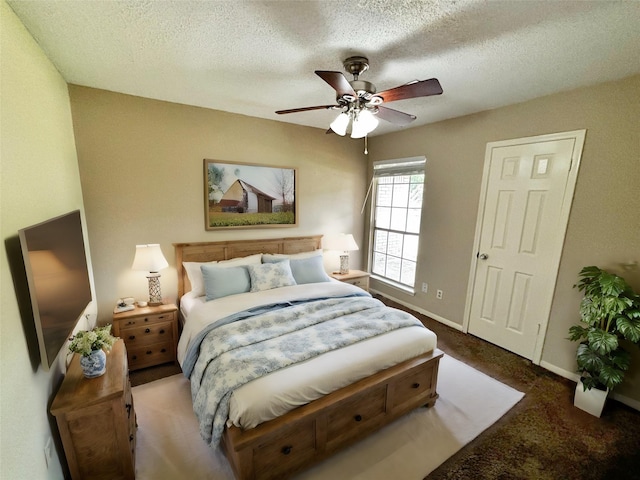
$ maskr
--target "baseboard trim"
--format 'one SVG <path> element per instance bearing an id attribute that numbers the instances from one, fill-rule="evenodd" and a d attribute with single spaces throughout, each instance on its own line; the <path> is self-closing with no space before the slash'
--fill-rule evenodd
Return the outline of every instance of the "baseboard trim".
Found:
<path id="1" fill-rule="evenodd" d="M 552 364 L 544 361 L 540 362 L 540 366 L 562 377 L 573 381 L 577 383 L 580 377 L 578 373 L 568 371 Z M 636 410 L 640 411 L 640 401 L 633 399 L 615 392 L 611 392 L 609 396 L 615 400 L 628 406 Z"/>
<path id="2" fill-rule="evenodd" d="M 412 304 L 410 304 L 392 296 L 385 292 L 378 291 L 374 289 L 370 289 L 370 292 L 383 296 L 395 302 L 433 319 L 449 327 L 462 332 L 463 328 L 462 325 L 451 321 L 445 318 L 433 313 L 416 306 Z"/>

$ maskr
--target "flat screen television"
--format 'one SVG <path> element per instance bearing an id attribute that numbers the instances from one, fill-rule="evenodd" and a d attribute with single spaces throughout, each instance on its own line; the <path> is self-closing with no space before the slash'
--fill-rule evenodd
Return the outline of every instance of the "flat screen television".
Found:
<path id="1" fill-rule="evenodd" d="M 77 210 L 19 230 L 19 237 L 26 273 L 42 364 L 45 370 L 49 370 L 61 349 L 71 335 L 79 319 L 92 299 L 88 267 L 85 249 L 80 211 Z"/>

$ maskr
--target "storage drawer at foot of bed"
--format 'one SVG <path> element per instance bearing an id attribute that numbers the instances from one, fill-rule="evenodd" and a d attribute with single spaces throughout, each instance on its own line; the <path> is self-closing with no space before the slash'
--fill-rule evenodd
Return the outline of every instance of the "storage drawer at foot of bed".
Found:
<path id="1" fill-rule="evenodd" d="M 315 430 L 313 421 L 296 423 L 279 434 L 277 439 L 270 440 L 268 444 L 259 445 L 253 449 L 253 461 L 256 480 L 266 480 L 282 478 L 290 471 L 310 461 L 315 456 Z"/>
<path id="2" fill-rule="evenodd" d="M 416 402 L 420 397 L 424 397 L 424 404 L 428 403 L 435 393 L 436 378 L 434 378 L 434 372 L 438 370 L 421 368 L 419 369 L 413 369 L 389 384 L 390 391 L 390 403 L 388 407 L 391 412 L 397 409 L 401 410 L 415 408 Z"/>
<path id="3" fill-rule="evenodd" d="M 146 367 L 146 366 L 155 365 L 167 362 L 172 362 L 175 358 L 175 347 L 172 341 L 142 346 L 129 349 L 127 353 L 129 364 L 129 369 L 133 370 Z"/>
<path id="4" fill-rule="evenodd" d="M 353 397 L 345 401 L 338 404 L 329 411 L 326 416 L 327 426 L 327 449 L 332 450 L 336 445 L 344 443 L 347 439 L 359 436 L 363 430 L 367 430 L 371 427 L 375 428 L 374 424 L 385 415 L 386 385 L 382 385 L 374 389 Z"/>

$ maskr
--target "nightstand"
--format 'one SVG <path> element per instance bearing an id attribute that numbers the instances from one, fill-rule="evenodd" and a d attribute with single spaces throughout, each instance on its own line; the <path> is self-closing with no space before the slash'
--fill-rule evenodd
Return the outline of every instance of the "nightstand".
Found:
<path id="1" fill-rule="evenodd" d="M 99 377 L 88 379 L 83 376 L 78 354 L 74 355 L 58 392 L 50 408 L 51 413 L 55 416 L 72 480 L 85 479 L 135 479 L 136 416 L 128 373 L 125 348 L 122 340 L 118 340 L 107 354 L 107 364 L 106 373 Z"/>
<path id="2" fill-rule="evenodd" d="M 159 306 L 137 307 L 134 310 L 113 314 L 113 334 L 123 339 L 126 347 L 130 371 L 164 363 L 177 361 L 178 323 L 177 307 L 173 304 L 164 304 Z"/>
<path id="3" fill-rule="evenodd" d="M 342 282 L 351 284 L 359 287 L 368 292 L 369 288 L 369 279 L 370 273 L 358 270 L 351 270 L 346 274 L 342 274 L 335 272 L 330 274 L 331 277 Z"/>

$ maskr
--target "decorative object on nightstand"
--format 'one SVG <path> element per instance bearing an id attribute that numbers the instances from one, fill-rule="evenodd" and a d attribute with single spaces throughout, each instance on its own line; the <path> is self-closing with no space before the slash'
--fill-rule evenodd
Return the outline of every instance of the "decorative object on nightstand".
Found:
<path id="1" fill-rule="evenodd" d="M 337 234 L 339 235 L 329 236 L 323 241 L 323 247 L 328 250 L 336 250 L 344 252 L 340 257 L 340 265 L 339 274 L 344 275 L 349 273 L 349 251 L 354 251 L 359 250 L 358 246 L 352 234 Z"/>
<path id="2" fill-rule="evenodd" d="M 366 272 L 358 270 L 351 270 L 346 274 L 342 274 L 335 272 L 330 275 L 331 277 L 344 283 L 348 283 L 359 287 L 366 291 L 370 290 L 369 289 L 369 280 L 370 274 Z"/>
<path id="3" fill-rule="evenodd" d="M 128 357 L 129 369 L 134 370 L 164 363 L 177 361 L 178 321 L 177 307 L 173 304 L 165 304 L 157 306 L 138 307 L 133 310 L 119 313 L 113 313 L 113 328 L 114 334 L 122 338 L 125 343 Z"/>
<path id="4" fill-rule="evenodd" d="M 159 270 L 168 267 L 168 263 L 162 252 L 159 244 L 148 244 L 144 245 L 136 245 L 136 252 L 133 264 L 131 269 L 149 272 L 148 278 L 149 286 L 149 300 L 148 305 L 155 306 L 162 304 L 162 299 Z"/>
<path id="5" fill-rule="evenodd" d="M 90 331 L 79 331 L 72 337 L 69 346 L 69 351 L 73 353 L 77 353 L 81 355 L 79 363 L 86 378 L 93 378 L 98 377 L 104 374 L 106 370 L 106 355 L 104 350 L 110 350 L 117 339 L 111 335 L 111 325 L 107 325 L 100 327 L 96 327 Z"/>

